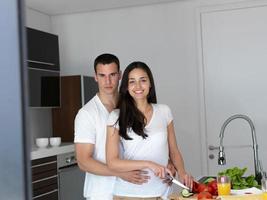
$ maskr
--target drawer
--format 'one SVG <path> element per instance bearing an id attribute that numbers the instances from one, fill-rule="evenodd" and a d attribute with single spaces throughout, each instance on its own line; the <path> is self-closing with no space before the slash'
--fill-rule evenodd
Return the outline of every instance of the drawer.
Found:
<path id="1" fill-rule="evenodd" d="M 57 178 L 59 177 L 52 177 L 54 178 L 46 179 L 41 181 L 35 182 L 31 185 L 33 185 L 33 196 L 36 196 L 53 191 L 54 190 L 58 189 L 58 182 Z"/>
<path id="2" fill-rule="evenodd" d="M 44 200 L 58 200 L 58 185 L 57 164 L 57 158 L 56 156 L 52 156 L 50 157 L 49 157 L 38 159 L 32 161 L 32 183 L 33 195 L 33 199 Z"/>
<path id="3" fill-rule="evenodd" d="M 57 175 L 57 163 L 55 163 L 57 162 L 53 163 L 41 165 L 38 166 L 38 165 L 32 167 L 32 181 L 34 181 L 48 177 L 50 177 L 56 175 Z"/>
<path id="4" fill-rule="evenodd" d="M 52 191 L 42 195 L 34 197 L 33 200 L 56 200 L 60 199 L 58 197 L 58 190 L 53 190 L 55 191 Z"/>
<path id="5" fill-rule="evenodd" d="M 48 157 L 37 159 L 31 161 L 32 165 L 33 166 L 42 164 L 47 163 L 54 162 L 52 161 L 57 161 L 57 157 L 55 156 L 51 156 L 49 157 Z"/>

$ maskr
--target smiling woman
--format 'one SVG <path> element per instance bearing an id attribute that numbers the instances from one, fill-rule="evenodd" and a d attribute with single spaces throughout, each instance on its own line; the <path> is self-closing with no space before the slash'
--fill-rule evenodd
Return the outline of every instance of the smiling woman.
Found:
<path id="1" fill-rule="evenodd" d="M 115 195 L 114 200 L 121 200 L 134 198 L 139 199 L 148 198 L 152 200 L 166 199 L 171 189 L 161 180 L 167 178 L 167 174 L 172 174 L 167 167 L 169 156 L 174 165 L 181 180 L 188 187 L 192 187 L 192 177 L 185 171 L 182 157 L 176 143 L 174 130 L 172 113 L 167 105 L 157 104 L 156 92 L 152 73 L 149 68 L 145 63 L 136 61 L 128 65 L 123 74 L 121 85 L 119 91 L 119 97 L 118 108 L 110 113 L 107 125 L 107 131 L 106 154 L 107 164 L 110 169 L 119 172 L 125 172 L 135 170 L 142 170 L 147 172 L 151 178 L 142 184 L 134 183 L 130 183 L 118 178 L 116 182 L 114 191 Z"/>

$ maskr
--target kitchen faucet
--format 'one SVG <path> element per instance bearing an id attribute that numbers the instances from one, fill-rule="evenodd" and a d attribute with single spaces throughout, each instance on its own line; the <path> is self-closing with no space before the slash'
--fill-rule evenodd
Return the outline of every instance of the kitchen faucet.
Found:
<path id="1" fill-rule="evenodd" d="M 224 133 L 226 127 L 232 120 L 237 119 L 242 119 L 246 120 L 249 124 L 251 129 L 252 138 L 253 148 L 254 164 L 255 170 L 255 178 L 259 184 L 261 180 L 261 173 L 259 167 L 258 149 L 258 145 L 257 143 L 255 129 L 254 125 L 252 121 L 248 116 L 239 114 L 237 114 L 228 118 L 222 125 L 219 137 L 220 137 L 220 142 L 218 158 L 218 164 L 220 165 L 224 165 L 226 164 L 226 160 L 225 155 L 223 143 Z"/>

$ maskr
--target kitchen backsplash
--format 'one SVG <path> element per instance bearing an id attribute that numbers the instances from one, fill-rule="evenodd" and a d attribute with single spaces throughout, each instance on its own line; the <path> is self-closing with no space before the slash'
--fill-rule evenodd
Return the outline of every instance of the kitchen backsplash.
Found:
<path id="1" fill-rule="evenodd" d="M 52 121 L 51 108 L 29 108 L 29 122 L 28 120 L 29 125 L 28 125 L 30 133 L 31 140 L 32 144 L 34 144 L 35 138 L 42 137 L 51 137 L 52 135 Z"/>

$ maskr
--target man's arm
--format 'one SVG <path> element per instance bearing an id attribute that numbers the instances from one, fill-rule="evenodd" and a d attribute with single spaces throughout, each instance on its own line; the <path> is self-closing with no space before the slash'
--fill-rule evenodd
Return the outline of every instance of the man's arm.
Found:
<path id="1" fill-rule="evenodd" d="M 147 182 L 147 181 L 150 177 L 146 175 L 148 173 L 147 172 L 136 170 L 128 172 L 116 172 L 109 169 L 106 164 L 94 159 L 93 156 L 94 148 L 94 144 L 84 143 L 76 143 L 75 145 L 77 161 L 80 169 L 86 172 L 87 172 L 98 175 L 107 176 L 117 176 L 125 180 L 126 181 L 136 184 L 141 184 Z"/>
<path id="2" fill-rule="evenodd" d="M 116 174 L 110 170 L 108 168 L 106 164 L 94 159 L 93 156 L 94 148 L 94 144 L 84 143 L 77 143 L 75 144 L 77 163 L 78 161 L 79 168 L 84 171 L 89 172 L 93 174 L 105 176 L 113 176 Z"/>

